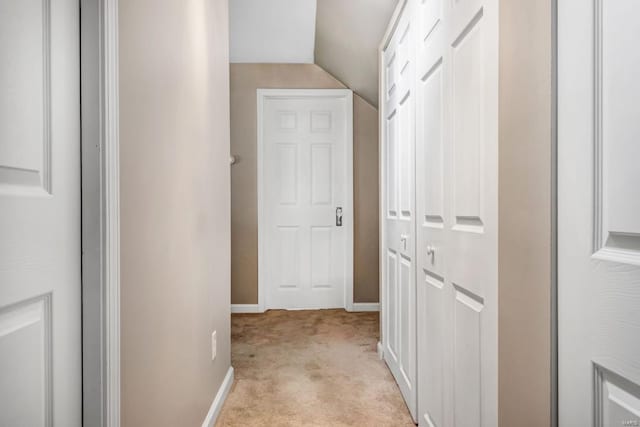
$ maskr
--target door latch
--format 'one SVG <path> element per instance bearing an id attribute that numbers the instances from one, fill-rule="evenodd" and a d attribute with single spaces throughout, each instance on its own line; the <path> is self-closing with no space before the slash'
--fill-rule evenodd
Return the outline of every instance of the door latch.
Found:
<path id="1" fill-rule="evenodd" d="M 336 226 L 341 227 L 342 225 L 342 207 L 337 207 L 336 210 Z"/>

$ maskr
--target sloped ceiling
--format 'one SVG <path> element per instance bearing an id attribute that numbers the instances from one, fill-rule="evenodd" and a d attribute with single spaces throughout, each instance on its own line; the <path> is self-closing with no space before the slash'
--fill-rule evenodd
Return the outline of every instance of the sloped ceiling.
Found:
<path id="1" fill-rule="evenodd" d="M 229 5 L 230 35 L 230 62 L 239 63 L 314 63 L 314 45 L 316 10 L 316 0 L 230 0 Z"/>
<path id="2" fill-rule="evenodd" d="M 373 105 L 377 107 L 378 103 L 378 63 L 377 50 L 398 0 L 317 0 L 316 13 L 315 62 Z"/>
<path id="3" fill-rule="evenodd" d="M 398 0 L 230 0 L 230 62 L 238 63 L 316 63 L 374 106 L 378 106 L 378 68 L 377 49 Z"/>

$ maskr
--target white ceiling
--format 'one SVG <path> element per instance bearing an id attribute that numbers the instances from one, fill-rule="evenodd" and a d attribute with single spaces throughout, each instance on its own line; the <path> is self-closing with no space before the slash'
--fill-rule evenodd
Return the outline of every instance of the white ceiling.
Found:
<path id="1" fill-rule="evenodd" d="M 315 30 L 316 26 L 316 0 L 230 0 L 229 5 L 230 33 L 230 62 L 241 63 L 314 63 Z"/>
<path id="2" fill-rule="evenodd" d="M 236 63 L 316 63 L 374 106 L 378 106 L 378 70 L 377 49 L 398 0 L 230 0 L 230 61 Z"/>

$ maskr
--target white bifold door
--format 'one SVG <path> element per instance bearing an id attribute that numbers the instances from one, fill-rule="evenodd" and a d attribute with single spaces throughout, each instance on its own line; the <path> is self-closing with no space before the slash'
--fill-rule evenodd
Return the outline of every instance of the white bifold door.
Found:
<path id="1" fill-rule="evenodd" d="M 265 90 L 258 90 L 258 130 L 259 240 L 259 286 L 260 300 L 264 294 L 264 309 L 288 309 L 347 308 L 352 301 L 353 271 L 353 181 L 352 138 L 352 92 L 348 90 Z"/>
<path id="2" fill-rule="evenodd" d="M 497 247 L 498 133 L 498 0 L 473 0 L 462 2 L 419 0 L 416 5 L 417 59 L 416 87 L 417 161 L 417 254 L 418 360 L 419 424 L 427 426 L 497 426 L 497 279 L 498 258 Z"/>
<path id="3" fill-rule="evenodd" d="M 79 2 L 75 0 L 1 0 L 0 5 L 0 426 L 58 426 L 73 427 L 81 425 L 81 287 L 80 124 Z"/>
<path id="4" fill-rule="evenodd" d="M 382 53 L 384 86 L 382 95 L 383 109 L 383 127 L 382 176 L 383 232 L 381 269 L 383 282 L 383 324 L 382 339 L 384 358 L 398 384 L 414 420 L 416 416 L 417 389 L 416 382 L 416 350 L 415 233 L 415 188 L 414 167 L 415 163 L 414 80 L 414 45 L 410 8 L 405 6 L 390 41 Z"/>
<path id="5" fill-rule="evenodd" d="M 462 2 L 419 0 L 416 4 L 417 59 L 416 88 L 416 164 L 417 230 L 418 362 L 419 424 L 427 426 L 497 426 L 497 318 L 498 256 L 497 247 L 498 133 L 498 0 L 473 0 Z"/>
<path id="6" fill-rule="evenodd" d="M 636 0 L 558 0 L 558 257 L 559 363 L 559 426 L 640 426 L 640 108 L 637 103 L 640 98 L 640 3 Z"/>
<path id="7" fill-rule="evenodd" d="M 383 341 L 384 357 L 399 384 L 409 408 L 419 424 L 427 426 L 497 426 L 497 254 L 498 64 L 498 0 L 471 0 L 463 2 L 440 0 L 408 0 L 383 53 L 383 177 L 384 246 L 383 251 Z"/>

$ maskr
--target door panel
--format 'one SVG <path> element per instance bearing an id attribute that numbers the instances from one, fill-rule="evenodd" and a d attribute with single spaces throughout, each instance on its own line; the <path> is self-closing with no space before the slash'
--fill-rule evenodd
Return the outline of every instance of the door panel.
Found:
<path id="1" fill-rule="evenodd" d="M 265 96 L 262 106 L 262 182 L 261 186 L 263 210 L 260 235 L 263 240 L 261 251 L 266 308 L 296 309 L 311 308 L 333 308 L 344 307 L 346 286 L 352 282 L 352 258 L 348 256 L 352 251 L 352 211 L 350 195 L 352 188 L 352 169 L 350 161 L 351 127 L 347 119 L 351 117 L 351 93 L 317 90 L 304 94 L 282 91 L 277 95 Z M 337 222 L 341 214 L 342 224 Z"/>
<path id="2" fill-rule="evenodd" d="M 0 75 L 0 425 L 54 426 L 81 426 L 81 385 L 80 192 L 79 15 L 78 2 L 62 0 L 0 1 L 0 50 L 3 60 Z"/>
<path id="3" fill-rule="evenodd" d="M 415 420 L 417 395 L 416 378 L 416 340 L 415 233 L 415 104 L 414 78 L 415 58 L 410 6 L 406 5 L 393 36 L 382 54 L 387 85 L 385 89 L 384 115 L 384 158 L 383 178 L 386 185 L 383 197 L 384 214 L 383 253 L 387 254 L 383 285 L 384 302 L 383 335 L 384 357 L 399 386 L 409 409 Z"/>
<path id="4" fill-rule="evenodd" d="M 418 284 L 418 326 L 419 424 L 429 426 L 492 426 L 497 424 L 497 73 L 497 21 L 498 9 L 496 0 L 441 1 L 417 0 L 416 101 L 416 181 L 417 215 L 416 256 Z"/>
<path id="5" fill-rule="evenodd" d="M 640 12 L 640 3 L 630 0 L 609 1 L 595 0 L 589 1 L 563 0 L 558 3 L 558 235 L 559 425 L 585 425 L 604 426 L 640 424 L 640 343 L 638 332 L 640 328 L 640 198 L 638 166 L 640 130 L 637 102 L 640 92 L 640 54 L 637 48 L 640 31 L 637 22 Z"/>
<path id="6" fill-rule="evenodd" d="M 386 283 L 386 305 L 385 310 L 387 314 L 387 322 L 385 330 L 385 340 L 386 344 L 385 353 L 385 359 L 389 355 L 392 359 L 392 363 L 398 364 L 398 354 L 400 353 L 398 349 L 398 305 L 398 288 L 397 284 L 398 276 L 398 258 L 396 253 L 392 250 L 388 250 L 387 254 Z"/>

